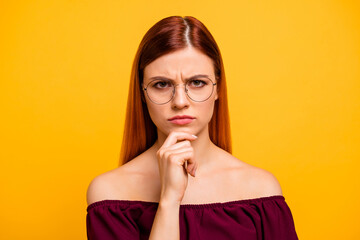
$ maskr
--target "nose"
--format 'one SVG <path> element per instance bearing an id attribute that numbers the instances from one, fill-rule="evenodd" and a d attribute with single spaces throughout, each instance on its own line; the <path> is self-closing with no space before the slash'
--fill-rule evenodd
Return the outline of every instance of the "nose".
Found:
<path id="1" fill-rule="evenodd" d="M 173 98 L 171 102 L 172 108 L 182 109 L 183 108 L 187 108 L 189 105 L 189 99 L 185 91 L 185 85 L 183 84 L 176 84 L 178 85 L 174 85 L 175 92 Z"/>

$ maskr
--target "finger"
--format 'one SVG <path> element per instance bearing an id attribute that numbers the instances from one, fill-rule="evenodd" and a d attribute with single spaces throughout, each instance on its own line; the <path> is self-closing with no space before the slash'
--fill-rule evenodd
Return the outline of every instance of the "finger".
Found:
<path id="1" fill-rule="evenodd" d="M 157 156 L 160 158 L 158 159 L 162 158 L 167 155 L 171 153 L 172 153 L 172 151 L 179 149 L 188 149 L 190 147 L 191 149 L 191 144 L 189 140 L 184 140 L 184 141 L 177 143 L 168 147 L 166 147 L 162 146 L 157 152 Z"/>
<path id="2" fill-rule="evenodd" d="M 166 159 L 169 159 L 171 157 L 175 157 L 173 156 L 178 155 L 185 152 L 193 152 L 193 148 L 191 147 L 185 147 L 181 148 L 172 150 L 167 150 L 163 153 L 163 157 Z"/>
<path id="3" fill-rule="evenodd" d="M 186 171 L 193 176 L 194 176 L 194 171 L 196 166 L 196 162 L 194 160 L 194 152 L 190 150 L 191 151 L 187 151 L 183 152 L 177 154 L 176 157 L 179 157 L 179 159 L 181 163 L 181 165 L 183 165 Z"/>
<path id="4" fill-rule="evenodd" d="M 164 142 L 162 146 L 163 147 L 168 147 L 177 143 L 178 141 L 187 140 L 193 141 L 194 140 L 198 138 L 196 136 L 186 132 L 176 132 L 174 131 L 170 133 Z"/>
<path id="5" fill-rule="evenodd" d="M 168 155 L 168 159 L 173 162 L 177 163 L 178 165 L 185 166 L 186 160 L 188 165 L 189 165 L 189 162 L 194 162 L 193 158 L 194 156 L 194 152 L 189 150 L 187 151 L 176 153 L 172 153 Z"/>
<path id="6" fill-rule="evenodd" d="M 194 149 L 190 146 L 187 146 L 183 147 L 175 149 L 169 149 L 163 150 L 160 156 L 164 157 L 167 159 L 170 157 L 168 156 L 179 154 L 184 152 L 188 152 L 188 151 L 193 153 L 194 151 Z M 195 161 L 194 161 L 191 159 L 187 160 L 186 159 L 185 165 L 185 167 L 190 173 L 195 166 Z"/>
<path id="7" fill-rule="evenodd" d="M 195 176 L 195 173 L 197 169 L 198 165 L 198 164 L 196 161 L 192 166 L 188 165 L 189 166 L 191 166 L 187 168 L 189 168 L 188 171 L 191 175 Z"/>
<path id="8" fill-rule="evenodd" d="M 168 147 L 162 147 L 163 150 L 168 151 L 174 150 L 178 149 L 183 148 L 191 147 L 191 144 L 189 140 L 183 140 L 185 141 L 178 142 Z"/>

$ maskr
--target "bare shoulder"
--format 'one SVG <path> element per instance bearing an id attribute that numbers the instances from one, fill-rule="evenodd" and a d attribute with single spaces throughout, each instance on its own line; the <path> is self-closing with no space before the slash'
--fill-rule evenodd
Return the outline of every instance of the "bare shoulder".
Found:
<path id="1" fill-rule="evenodd" d="M 149 200 L 148 199 L 153 200 L 152 196 L 150 195 L 153 182 L 149 182 L 148 179 L 154 178 L 151 171 L 149 171 L 150 167 L 144 160 L 149 156 L 143 153 L 125 164 L 114 169 L 96 176 L 90 183 L 88 187 L 86 196 L 88 205 L 98 201 L 110 199 L 119 200 Z"/>
<path id="2" fill-rule="evenodd" d="M 264 197 L 276 195 L 283 195 L 281 187 L 279 182 L 275 176 L 270 172 L 264 169 L 247 164 L 246 171 L 244 175 L 248 181 L 250 189 L 253 192 L 254 196 L 252 197 Z"/>
<path id="3" fill-rule="evenodd" d="M 122 175 L 122 168 L 121 166 L 117 168 L 101 174 L 95 177 L 90 183 L 88 187 L 86 196 L 87 198 L 87 204 L 89 205 L 95 202 L 108 199 L 115 199 L 115 198 L 117 194 L 116 193 L 120 190 L 115 186 L 115 182 L 121 181 Z M 124 185 L 126 185 L 125 182 Z"/>
<path id="4" fill-rule="evenodd" d="M 227 175 L 230 176 L 231 182 L 235 183 L 234 187 L 238 193 L 240 198 L 254 198 L 271 196 L 276 195 L 283 195 L 281 187 L 279 182 L 275 176 L 270 172 L 266 170 L 249 164 L 245 162 L 240 160 L 232 155 L 228 153 L 225 157 L 229 160 L 230 166 L 230 170 L 225 172 L 231 173 Z"/>

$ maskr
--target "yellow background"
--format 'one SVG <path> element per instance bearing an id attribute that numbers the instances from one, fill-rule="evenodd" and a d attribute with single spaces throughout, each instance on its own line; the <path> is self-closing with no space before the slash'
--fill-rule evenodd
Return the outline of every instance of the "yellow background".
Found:
<path id="1" fill-rule="evenodd" d="M 117 167 L 122 136 L 131 64 L 140 40 L 148 29 L 162 18 L 173 15 L 192 15 L 204 22 L 217 41 L 223 55 L 228 86 L 234 155 L 244 161 L 268 170 L 274 174 L 280 182 L 286 199 L 292 211 L 299 239 L 359 239 L 359 207 L 360 113 L 360 6 L 358 1 L 296 1 L 253 1 L 195 1 L 191 0 L 173 1 L 59 1 L 0 1 L 1 30 L 0 47 L 1 161 L 0 190 L 0 239 L 86 239 L 86 188 L 95 176 Z"/>

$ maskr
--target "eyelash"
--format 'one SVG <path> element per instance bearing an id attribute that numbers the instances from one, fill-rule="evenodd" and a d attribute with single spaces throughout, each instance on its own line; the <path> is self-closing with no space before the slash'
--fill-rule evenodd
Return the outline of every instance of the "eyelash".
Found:
<path id="1" fill-rule="evenodd" d="M 191 82 L 196 82 L 194 81 L 199 82 L 202 84 L 201 86 L 207 85 L 206 82 L 198 79 L 193 79 L 195 80 L 188 80 Z M 170 83 L 166 81 L 158 81 L 160 82 L 156 82 L 153 86 L 153 87 L 158 88 L 157 85 L 163 83 Z M 163 88 L 165 87 L 161 87 L 159 88 Z"/>
<path id="2" fill-rule="evenodd" d="M 158 81 L 160 82 L 156 82 L 153 86 L 157 88 L 158 88 L 157 85 L 160 84 L 165 83 L 169 83 L 165 81 Z M 164 87 L 159 87 L 162 88 Z"/>

